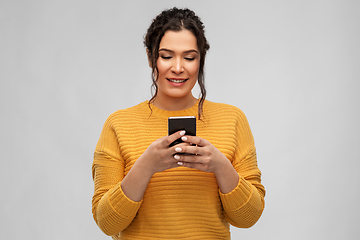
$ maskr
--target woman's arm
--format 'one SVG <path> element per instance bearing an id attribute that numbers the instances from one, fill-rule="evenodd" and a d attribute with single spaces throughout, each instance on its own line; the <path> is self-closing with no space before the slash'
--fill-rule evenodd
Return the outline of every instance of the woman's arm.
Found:
<path id="1" fill-rule="evenodd" d="M 239 111 L 237 116 L 236 127 L 236 133 L 234 136 L 236 139 L 236 146 L 235 151 L 231 160 L 227 159 L 223 154 L 208 141 L 195 136 L 188 136 L 182 137 L 183 141 L 187 142 L 189 146 L 179 145 L 180 152 L 190 153 L 195 155 L 177 155 L 173 156 L 180 162 L 178 164 L 186 167 L 195 168 L 204 171 L 214 173 L 219 187 L 219 192 L 222 202 L 225 216 L 230 223 L 235 226 L 245 228 L 250 227 L 255 224 L 260 217 L 264 208 L 264 202 L 265 190 L 261 182 L 261 171 L 258 169 L 254 142 L 247 119 L 243 113 Z"/>
<path id="2" fill-rule="evenodd" d="M 264 209 L 265 205 L 264 199 L 265 193 L 265 189 L 261 182 L 261 173 L 257 164 L 257 157 L 254 139 L 249 124 L 245 115 L 241 110 L 238 110 L 236 116 L 236 146 L 234 155 L 231 161 L 233 167 L 239 175 L 239 181 L 237 187 L 232 191 L 226 194 L 220 192 L 220 196 L 222 201 L 225 216 L 230 223 L 236 227 L 247 228 L 253 226 L 259 219 Z"/>
<path id="3" fill-rule="evenodd" d="M 92 172 L 94 183 L 94 193 L 92 201 L 92 211 L 95 222 L 104 233 L 108 235 L 113 235 L 118 233 L 129 226 L 141 205 L 141 202 L 137 202 L 133 201 L 126 196 L 122 190 L 120 184 L 124 177 L 124 161 L 121 156 L 119 145 L 115 130 L 114 130 L 112 117 L 110 116 L 105 123 L 95 150 L 93 163 L 92 166 Z"/>
<path id="4" fill-rule="evenodd" d="M 142 155 L 138 159 L 125 177 L 124 174 L 124 161 L 121 156 L 117 137 L 111 123 L 111 118 L 109 118 L 104 125 L 99 141 L 96 147 L 92 169 L 95 188 L 92 204 L 93 206 L 92 210 L 95 221 L 103 232 L 108 235 L 113 235 L 119 233 L 129 226 L 141 205 L 144 193 L 152 176 L 156 172 L 160 172 L 170 168 L 177 167 L 177 162 L 173 157 L 175 147 L 169 148 L 170 143 L 184 135 L 184 132 L 177 132 L 172 135 L 161 138 L 152 143 Z"/>
<path id="5" fill-rule="evenodd" d="M 228 221 L 234 226 L 244 228 L 248 228 L 254 225 L 259 219 L 262 214 L 264 207 L 264 202 L 265 190 L 261 182 L 261 173 L 257 165 L 255 149 L 252 149 L 245 158 L 243 158 L 240 162 L 234 163 L 234 167 L 239 175 L 239 181 L 237 187 L 232 191 L 226 194 L 220 192 L 220 196 L 222 201 L 225 215 Z"/>

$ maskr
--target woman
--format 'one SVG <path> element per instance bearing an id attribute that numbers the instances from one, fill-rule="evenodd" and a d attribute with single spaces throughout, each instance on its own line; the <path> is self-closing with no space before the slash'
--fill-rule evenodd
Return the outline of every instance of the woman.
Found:
<path id="1" fill-rule="evenodd" d="M 206 52 L 209 48 L 204 32 L 204 27 L 201 21 L 191 10 L 174 8 L 162 12 L 153 21 L 147 32 L 144 40 L 150 65 L 155 93 L 152 99 L 130 108 L 117 111 L 106 120 L 94 154 L 93 171 L 95 190 L 93 201 L 93 215 L 96 222 L 104 233 L 118 239 L 230 239 L 229 223 L 235 226 L 243 228 L 251 227 L 260 217 L 264 208 L 265 189 L 261 184 L 261 173 L 257 166 L 254 142 L 246 117 L 240 109 L 229 105 L 216 103 L 205 100 L 204 75 L 204 64 Z M 167 136 L 167 119 L 172 116 L 197 116 L 197 136 L 188 136 L 184 130 Z M 197 81 L 201 89 L 200 99 L 196 99 L 191 91 Z M 180 137 L 184 142 L 169 148 L 169 144 Z"/>

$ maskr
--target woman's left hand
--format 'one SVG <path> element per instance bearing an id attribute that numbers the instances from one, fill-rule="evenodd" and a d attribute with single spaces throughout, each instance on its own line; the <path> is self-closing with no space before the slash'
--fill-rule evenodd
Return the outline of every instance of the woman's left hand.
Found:
<path id="1" fill-rule="evenodd" d="M 184 154 L 175 154 L 174 157 L 178 161 L 178 165 L 186 167 L 193 168 L 206 172 L 216 173 L 217 171 L 221 171 L 221 168 L 225 165 L 230 163 L 226 156 L 215 147 L 208 141 L 197 136 L 191 136 L 187 135 L 182 137 L 183 143 L 179 144 L 175 150 L 180 153 L 186 153 Z"/>
<path id="2" fill-rule="evenodd" d="M 178 162 L 178 165 L 191 168 L 197 169 L 205 172 L 209 172 L 214 173 L 215 177 L 216 177 L 219 188 L 222 193 L 228 193 L 234 189 L 237 185 L 239 181 L 239 176 L 229 160 L 226 158 L 227 157 L 208 141 L 197 136 L 192 136 L 186 135 L 181 138 L 184 142 L 177 145 L 175 151 L 179 153 L 186 153 L 184 154 L 175 154 L 174 157 Z"/>

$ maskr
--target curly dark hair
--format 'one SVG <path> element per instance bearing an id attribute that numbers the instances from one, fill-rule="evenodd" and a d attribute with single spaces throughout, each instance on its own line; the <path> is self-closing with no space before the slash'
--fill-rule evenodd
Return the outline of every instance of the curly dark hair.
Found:
<path id="1" fill-rule="evenodd" d="M 152 67 L 152 87 L 156 90 L 149 102 L 149 108 L 151 103 L 157 95 L 158 89 L 156 82 L 157 76 L 155 77 L 156 72 L 158 75 L 157 66 L 157 60 L 159 56 L 158 50 L 160 42 L 166 31 L 180 31 L 186 29 L 193 33 L 197 40 L 197 45 L 200 52 L 200 63 L 198 77 L 198 83 L 201 90 L 198 111 L 198 118 L 200 119 L 202 114 L 203 104 L 206 97 L 206 92 L 204 78 L 204 66 L 206 53 L 210 46 L 205 36 L 204 25 L 198 16 L 191 10 L 186 8 L 180 9 L 174 7 L 174 8 L 162 11 L 159 15 L 154 18 L 144 38 L 144 44 L 147 50 L 148 57 Z"/>

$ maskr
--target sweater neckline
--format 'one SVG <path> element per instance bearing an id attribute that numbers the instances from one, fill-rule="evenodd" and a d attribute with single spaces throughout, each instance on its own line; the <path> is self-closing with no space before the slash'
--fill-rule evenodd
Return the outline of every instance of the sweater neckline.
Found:
<path id="1" fill-rule="evenodd" d="M 181 116 L 193 116 L 197 117 L 198 113 L 198 105 L 199 101 L 197 101 L 193 106 L 187 109 L 175 111 L 170 111 L 161 109 L 150 103 L 150 106 L 152 111 L 151 115 L 157 117 L 167 119 L 170 117 Z M 147 99 L 145 102 L 147 107 L 149 106 L 149 102 Z"/>

